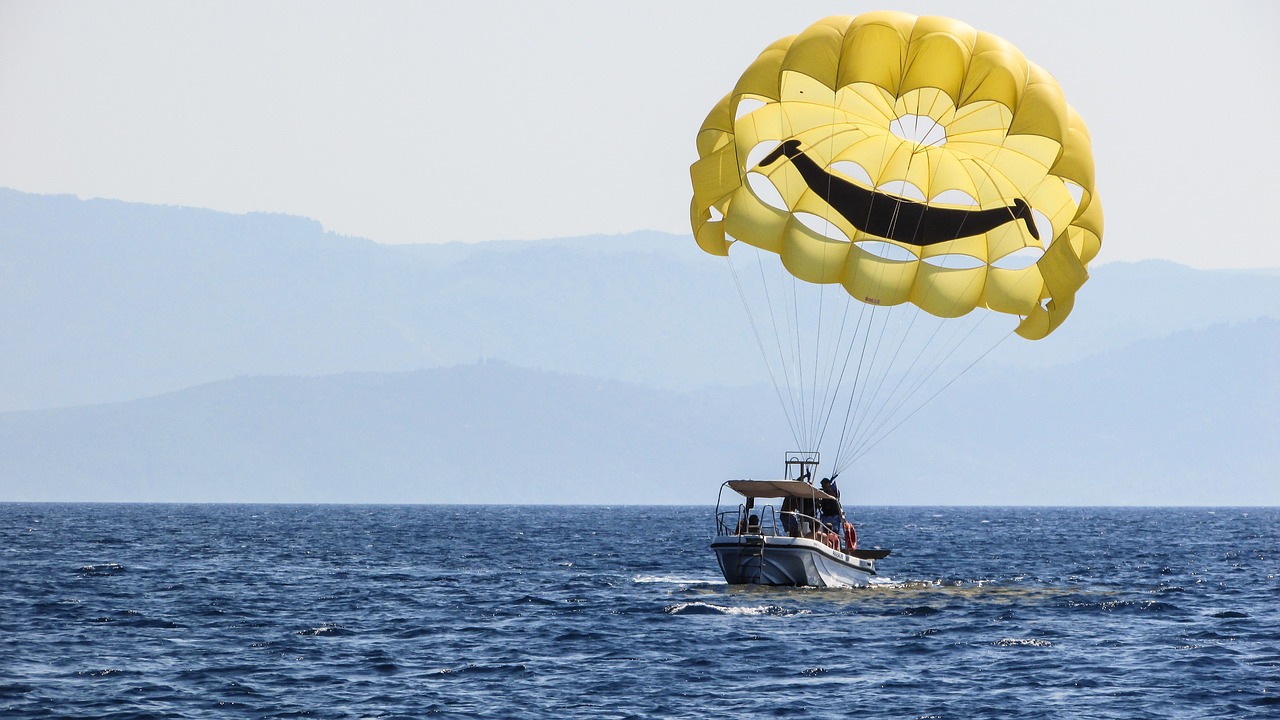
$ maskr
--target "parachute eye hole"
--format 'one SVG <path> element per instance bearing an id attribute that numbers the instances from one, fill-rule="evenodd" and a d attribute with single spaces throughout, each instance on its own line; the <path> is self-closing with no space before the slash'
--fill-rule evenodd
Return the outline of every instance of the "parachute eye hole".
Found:
<path id="1" fill-rule="evenodd" d="M 934 197 L 930 202 L 941 204 L 976 207 L 978 204 L 977 200 L 970 194 L 961 190 L 952 188 L 943 191 Z"/>
<path id="2" fill-rule="evenodd" d="M 854 243 L 858 248 L 875 257 L 893 262 L 906 262 L 918 260 L 918 256 L 906 248 L 892 243 L 880 241 L 863 241 Z"/>
<path id="3" fill-rule="evenodd" d="M 1079 207 L 1083 197 L 1083 187 L 1071 181 L 1064 181 L 1065 188 L 1067 190 L 1076 206 Z"/>
<path id="4" fill-rule="evenodd" d="M 831 164 L 830 169 L 845 176 L 850 179 L 860 182 L 869 187 L 874 185 L 869 172 L 861 165 L 855 162 L 846 160 L 841 160 Z"/>
<path id="5" fill-rule="evenodd" d="M 794 217 L 804 226 L 824 237 L 831 240 L 848 243 L 850 240 L 845 233 L 827 219 L 815 214 L 806 212 L 794 212 Z"/>
<path id="6" fill-rule="evenodd" d="M 744 167 L 748 170 L 756 167 L 764 158 L 782 143 L 776 140 L 767 140 L 756 144 L 748 153 Z"/>
<path id="7" fill-rule="evenodd" d="M 1034 223 L 1040 236 L 1041 243 L 1047 248 L 1054 236 L 1054 229 L 1052 223 L 1046 215 L 1038 210 L 1032 209 L 1032 216 Z"/>
<path id="8" fill-rule="evenodd" d="M 928 147 L 936 147 L 946 144 L 947 137 L 945 128 L 932 118 L 926 115 L 906 114 L 891 121 L 889 125 L 890 132 L 904 140 Z"/>
<path id="9" fill-rule="evenodd" d="M 1022 270 L 1036 264 L 1045 253 L 1042 249 L 1034 247 L 1025 247 L 991 262 L 991 267 L 1004 270 Z"/>
<path id="10" fill-rule="evenodd" d="M 923 262 L 934 267 L 951 270 L 971 270 L 983 267 L 987 264 L 982 260 L 971 255 L 956 253 L 952 253 L 922 258 Z"/>
<path id="11" fill-rule="evenodd" d="M 735 120 L 739 119 L 744 116 L 752 112 L 765 106 L 766 103 L 757 99 L 744 97 L 739 101 L 735 111 Z"/>
<path id="12" fill-rule="evenodd" d="M 755 172 L 749 172 L 746 176 L 747 184 L 753 194 L 764 204 L 775 209 L 787 212 L 791 211 L 777 188 L 769 178 L 761 173 Z"/>
<path id="13" fill-rule="evenodd" d="M 922 190 L 914 184 L 905 180 L 895 180 L 879 185 L 876 189 L 883 192 L 903 198 L 922 201 L 926 199 Z"/>

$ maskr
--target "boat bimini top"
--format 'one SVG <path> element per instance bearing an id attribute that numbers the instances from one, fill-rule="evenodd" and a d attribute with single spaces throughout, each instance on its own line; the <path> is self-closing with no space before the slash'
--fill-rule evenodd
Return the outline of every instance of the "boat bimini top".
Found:
<path id="1" fill-rule="evenodd" d="M 750 498 L 789 498 L 837 499 L 835 497 L 806 482 L 797 480 L 729 480 L 725 484 L 743 496 Z"/>

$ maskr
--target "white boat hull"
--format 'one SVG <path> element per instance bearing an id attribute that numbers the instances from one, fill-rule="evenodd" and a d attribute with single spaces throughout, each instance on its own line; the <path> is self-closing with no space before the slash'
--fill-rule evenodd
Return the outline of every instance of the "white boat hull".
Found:
<path id="1" fill-rule="evenodd" d="M 846 587 L 867 586 L 875 573 L 873 561 L 851 556 L 811 539 L 760 535 L 719 536 L 711 545 L 728 584 L 750 584 L 784 586 Z"/>

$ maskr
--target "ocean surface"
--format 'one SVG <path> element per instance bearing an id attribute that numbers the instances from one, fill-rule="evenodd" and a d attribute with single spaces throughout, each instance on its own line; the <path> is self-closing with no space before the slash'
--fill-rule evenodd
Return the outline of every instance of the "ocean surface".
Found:
<path id="1" fill-rule="evenodd" d="M 832 590 L 726 586 L 707 545 L 713 532 L 711 507 L 601 507 L 134 505 L 0 504 L 0 718 L 686 718 L 731 717 L 984 718 L 1280 718 L 1280 509 L 864 508 L 855 512 L 863 547 L 893 547 L 872 588 Z"/>

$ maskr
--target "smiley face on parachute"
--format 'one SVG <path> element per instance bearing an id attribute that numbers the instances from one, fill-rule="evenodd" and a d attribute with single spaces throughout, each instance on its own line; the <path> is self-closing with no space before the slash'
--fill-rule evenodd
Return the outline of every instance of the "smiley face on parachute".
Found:
<path id="1" fill-rule="evenodd" d="M 955 317 L 980 307 L 1021 317 L 1018 333 L 1031 338 L 1047 336 L 1066 316 L 1101 242 L 1102 216 L 1094 190 L 1091 145 L 1083 122 L 1067 104 L 1056 81 L 1007 42 L 954 20 L 893 13 L 870 13 L 851 18 L 830 18 L 767 48 L 707 118 L 698 136 L 699 161 L 693 165 L 694 199 L 691 210 L 695 236 L 705 251 L 726 256 L 735 240 L 778 254 L 789 272 L 805 282 L 842 284 L 855 299 L 878 305 L 914 304 L 936 316 Z"/>

